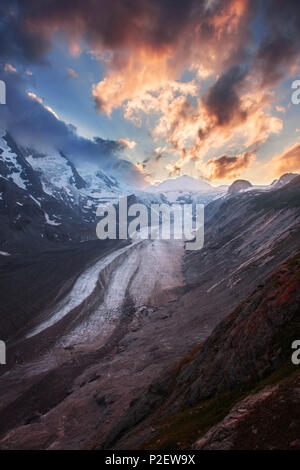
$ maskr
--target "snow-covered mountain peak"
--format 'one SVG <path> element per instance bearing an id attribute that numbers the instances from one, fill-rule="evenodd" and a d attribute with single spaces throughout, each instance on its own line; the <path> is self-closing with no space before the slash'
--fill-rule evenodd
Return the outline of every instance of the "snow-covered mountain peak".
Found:
<path id="1" fill-rule="evenodd" d="M 56 188 L 61 189 L 66 188 L 73 184 L 73 177 L 74 177 L 72 169 L 68 164 L 66 160 L 60 155 L 28 155 L 27 160 L 33 168 L 40 176 L 43 184 L 43 188 L 46 193 L 53 195 L 53 189 Z"/>
<path id="2" fill-rule="evenodd" d="M 173 191 L 196 192 L 208 192 L 213 191 L 217 188 L 215 188 L 207 182 L 200 180 L 194 178 L 187 175 L 184 175 L 177 178 L 172 178 L 168 179 L 157 185 L 149 186 L 145 191 L 152 192 L 158 192 L 163 193 Z"/>
<path id="3" fill-rule="evenodd" d="M 0 176 L 15 184 L 20 188 L 26 190 L 40 189 L 40 183 L 31 166 L 27 161 L 22 152 L 10 135 L 4 131 L 0 131 Z"/>

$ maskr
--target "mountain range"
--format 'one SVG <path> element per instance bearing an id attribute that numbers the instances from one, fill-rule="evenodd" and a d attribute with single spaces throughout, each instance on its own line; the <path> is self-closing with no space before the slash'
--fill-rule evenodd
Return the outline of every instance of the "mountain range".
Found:
<path id="1" fill-rule="evenodd" d="M 222 191 L 227 188 L 223 186 L 219 187 L 214 187 L 209 183 L 204 181 L 198 180 L 187 175 L 184 175 L 179 177 L 171 179 L 168 179 L 159 184 L 148 187 L 147 190 L 150 192 L 154 192 L 163 193 L 176 191 L 195 192 L 208 192 L 213 191 L 217 192 Z"/>
<path id="2" fill-rule="evenodd" d="M 20 147 L 9 134 L 3 133 L 0 139 L 0 280 L 1 298 L 0 337 L 7 342 L 7 364 L 0 369 L 0 449 L 181 449 L 299 448 L 299 419 L 296 405 L 299 400 L 299 371 L 291 362 L 291 343 L 300 336 L 299 305 L 300 175 L 286 174 L 269 186 L 259 187 L 240 179 L 228 187 L 215 187 L 185 176 L 142 191 L 119 181 L 112 175 L 93 167 L 77 168 L 63 152 L 47 155 Z M 205 240 L 203 249 L 195 252 L 185 251 L 183 240 L 97 240 L 95 234 L 95 212 L 99 203 L 115 203 L 120 195 L 128 195 L 133 202 L 177 202 L 201 202 L 205 204 Z M 283 422 L 287 432 L 283 443 L 280 431 Z"/>

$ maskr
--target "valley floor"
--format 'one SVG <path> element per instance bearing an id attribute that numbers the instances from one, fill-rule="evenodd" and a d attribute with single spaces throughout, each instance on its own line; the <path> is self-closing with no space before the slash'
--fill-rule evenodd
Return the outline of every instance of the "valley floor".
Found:
<path id="1" fill-rule="evenodd" d="M 141 240 L 119 248 L 100 258 L 79 275 L 69 291 L 57 302 L 24 331 L 23 337 L 17 339 L 8 350 L 10 361 L 9 368 L 0 378 L 1 424 L 1 448 L 86 448 L 96 441 L 100 444 L 110 428 L 115 424 L 130 402 L 141 390 L 150 384 L 154 377 L 188 350 L 200 338 L 186 334 L 191 328 L 185 328 L 187 320 L 184 316 L 176 317 L 173 305 L 184 288 L 184 278 L 181 270 L 184 247 L 181 241 L 155 241 Z M 211 329 L 206 327 L 201 334 L 203 340 Z"/>
<path id="2" fill-rule="evenodd" d="M 66 244 L 46 251 L 0 257 L 1 312 L 0 321 L 1 338 L 7 342 L 7 365 L 1 367 L 0 384 L 0 449 L 87 449 L 100 448 L 134 449 L 141 446 L 153 448 L 186 448 L 203 438 L 198 447 L 227 446 L 229 441 L 222 442 L 222 421 L 235 415 L 236 400 L 244 400 L 245 394 L 238 389 L 254 379 L 254 385 L 290 360 L 290 344 L 300 335 L 299 306 L 299 236 L 300 230 L 299 181 L 273 193 L 269 198 L 256 193 L 217 201 L 208 206 L 204 248 L 196 252 L 185 251 L 183 242 L 170 240 L 100 241 Z M 224 403 L 222 392 L 227 389 L 239 392 Z M 239 434 L 232 446 L 237 449 L 243 437 Z M 185 435 L 178 441 L 178 429 L 183 429 Z M 212 435 L 203 435 L 219 424 Z M 282 200 L 291 207 L 281 208 Z M 244 436 L 243 445 L 248 445 Z"/>

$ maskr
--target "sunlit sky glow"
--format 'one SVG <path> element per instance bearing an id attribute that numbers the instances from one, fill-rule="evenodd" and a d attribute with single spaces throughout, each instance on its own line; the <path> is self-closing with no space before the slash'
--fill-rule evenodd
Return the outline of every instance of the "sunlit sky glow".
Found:
<path id="1" fill-rule="evenodd" d="M 300 76 L 299 64 L 300 50 L 300 7 L 298 1 L 268 0 L 207 0 L 203 1 L 151 0 L 50 1 L 46 2 L 30 0 L 26 2 L 4 2 L 2 22 L 11 23 L 11 38 L 18 46 L 0 50 L 1 63 L 7 74 L 20 74 L 26 81 L 26 93 L 56 118 L 76 127 L 78 134 L 88 139 L 98 136 L 102 138 L 120 142 L 124 148 L 122 156 L 133 163 L 146 181 L 151 183 L 184 174 L 210 181 L 214 184 L 228 183 L 237 178 L 246 178 L 257 184 L 268 183 L 283 173 L 300 171 L 300 107 L 291 103 L 291 83 Z M 23 35 L 22 45 L 17 41 L 20 30 Z"/>

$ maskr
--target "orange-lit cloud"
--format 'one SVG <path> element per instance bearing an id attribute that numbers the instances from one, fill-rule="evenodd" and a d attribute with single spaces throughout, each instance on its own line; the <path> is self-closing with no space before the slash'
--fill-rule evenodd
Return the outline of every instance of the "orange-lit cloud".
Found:
<path id="1" fill-rule="evenodd" d="M 136 142 L 132 140 L 128 139 L 124 139 L 120 138 L 118 142 L 124 146 L 125 148 L 132 149 L 136 146 Z"/>
<path id="2" fill-rule="evenodd" d="M 245 152 L 242 154 L 234 156 L 224 155 L 218 158 L 209 160 L 205 165 L 205 167 L 207 170 L 207 175 L 208 179 L 213 180 L 227 180 L 234 179 L 241 176 L 242 172 L 250 166 L 254 161 L 256 157 L 253 152 Z"/>
<path id="3" fill-rule="evenodd" d="M 6 65 L 5 63 L 4 69 L 6 72 L 10 72 L 14 73 L 17 72 L 17 69 L 13 66 L 11 64 L 7 63 Z"/>
<path id="4" fill-rule="evenodd" d="M 166 169 L 172 174 L 178 173 L 185 164 L 193 159 L 201 162 L 208 150 L 212 148 L 218 149 L 236 139 L 242 139 L 241 145 L 247 147 L 260 145 L 266 141 L 271 133 L 280 133 L 282 126 L 281 119 L 270 115 L 269 110 L 273 97 L 257 78 L 253 72 L 239 66 L 231 66 L 232 57 L 226 57 L 226 50 L 230 50 L 232 55 L 238 54 L 238 45 L 248 32 L 244 22 L 249 16 L 249 3 L 245 1 L 229 1 L 208 18 L 208 22 L 215 34 L 204 38 L 200 32 L 200 25 L 196 24 L 192 34 L 186 31 L 186 38 L 190 43 L 183 53 L 179 44 L 174 44 L 155 50 L 137 45 L 133 50 L 133 54 L 127 57 L 121 54 L 117 61 L 115 56 L 104 79 L 92 88 L 99 111 L 105 111 L 109 116 L 114 108 L 123 107 L 124 116 L 140 126 L 147 115 L 155 116 L 152 134 L 154 139 L 164 139 L 168 153 L 173 152 L 175 162 L 167 164 Z M 186 67 L 196 72 L 198 78 L 185 83 L 177 79 Z M 201 78 L 211 75 L 217 76 L 216 81 L 205 93 L 201 93 Z M 201 48 L 201 44 L 205 45 L 205 49 Z M 227 67 L 223 72 L 225 63 Z"/>
<path id="5" fill-rule="evenodd" d="M 84 46 L 103 64 L 104 74 L 100 81 L 93 84 L 92 92 L 98 111 L 111 116 L 114 109 L 121 109 L 125 118 L 140 126 L 146 122 L 156 147 L 165 149 L 156 154 L 169 156 L 165 167 L 171 174 L 180 173 L 185 165 L 192 161 L 200 173 L 210 169 L 211 177 L 217 179 L 224 171 L 235 176 L 254 159 L 245 157 L 266 142 L 271 134 L 280 134 L 282 127 L 282 122 L 278 115 L 272 115 L 272 110 L 284 114 L 285 108 L 279 105 L 274 108 L 275 92 L 269 91 L 294 70 L 300 55 L 300 3 L 295 1 L 258 2 L 254 0 L 185 0 L 132 0 L 128 2 L 121 0 L 88 0 L 81 2 L 52 0 L 42 5 L 34 0 L 27 0 L 30 7 L 24 17 L 27 34 L 38 35 L 44 40 L 44 49 L 54 33 L 62 30 L 69 43 L 70 52 L 74 55 L 79 55 Z M 259 37 L 254 37 L 251 21 L 259 16 L 263 27 Z M 225 160 L 211 159 L 209 165 L 204 163 L 208 153 L 217 155 L 226 154 L 226 165 L 220 166 Z M 240 149 L 237 157 L 227 157 L 233 147 Z"/>
<path id="6" fill-rule="evenodd" d="M 169 112 L 164 114 L 154 132 L 159 134 L 167 140 L 173 148 L 179 152 L 180 158 L 173 164 L 168 164 L 166 169 L 171 173 L 178 173 L 183 166 L 190 160 L 196 159 L 199 170 L 203 159 L 208 151 L 214 148 L 216 152 L 226 144 L 230 145 L 236 141 L 246 148 L 253 147 L 257 148 L 265 142 L 272 133 L 279 133 L 282 128 L 282 121 L 277 117 L 271 116 L 268 111 L 269 105 L 272 98 L 265 90 L 259 91 L 254 83 L 247 79 L 244 89 L 240 90 L 238 95 L 232 88 L 232 83 L 224 88 L 214 85 L 203 99 L 199 99 L 196 104 L 183 98 L 169 104 Z M 215 93 L 216 97 L 212 100 L 211 98 Z M 230 99 L 225 96 L 229 93 Z"/>
<path id="7" fill-rule="evenodd" d="M 276 107 L 276 111 L 284 114 L 285 112 L 286 114 L 286 109 L 285 107 L 281 105 L 277 105 Z"/>
<path id="8" fill-rule="evenodd" d="M 281 154 L 274 157 L 269 165 L 267 166 L 272 168 L 272 172 L 274 176 L 280 176 L 285 173 L 292 172 L 300 172 L 300 144 L 296 144 L 291 147 Z"/>
<path id="9" fill-rule="evenodd" d="M 57 113 L 49 106 L 44 104 L 44 102 L 42 98 L 38 97 L 35 93 L 31 92 L 27 92 L 27 95 L 32 99 L 40 104 L 58 120 L 59 120 L 59 117 Z"/>
<path id="10" fill-rule="evenodd" d="M 185 96 L 188 91 L 188 84 L 179 81 L 184 70 L 192 70 L 201 78 L 221 72 L 225 64 L 230 65 L 229 50 L 233 56 L 238 55 L 240 47 L 239 43 L 250 33 L 247 24 L 251 10 L 249 0 L 229 0 L 225 2 L 216 2 L 209 7 L 192 1 L 187 2 L 186 6 L 179 7 L 179 2 L 174 2 L 174 6 L 170 5 L 171 12 L 174 8 L 173 19 L 169 17 L 166 24 L 170 31 L 164 31 L 165 25 L 160 24 L 160 18 L 151 15 L 156 11 L 164 17 L 165 12 L 163 7 L 154 2 L 152 11 L 146 7 L 149 3 L 141 2 L 144 8 L 138 21 L 133 25 L 130 19 L 123 43 L 116 42 L 111 50 L 110 60 L 106 60 L 107 72 L 103 79 L 93 86 L 93 93 L 99 111 L 103 111 L 110 115 L 113 109 L 124 106 L 125 117 L 129 119 L 138 109 L 146 111 L 159 109 L 161 93 L 176 83 L 177 91 L 182 85 L 181 96 Z M 103 48 L 103 39 L 100 34 L 100 42 L 93 47 L 100 52 Z M 182 18 L 176 16 L 176 10 L 182 11 Z M 155 93 L 159 95 L 159 99 L 155 100 Z M 147 29 L 152 32 L 148 37 Z M 141 31 L 142 24 L 146 29 Z M 144 107 L 145 101 L 148 106 Z"/>

